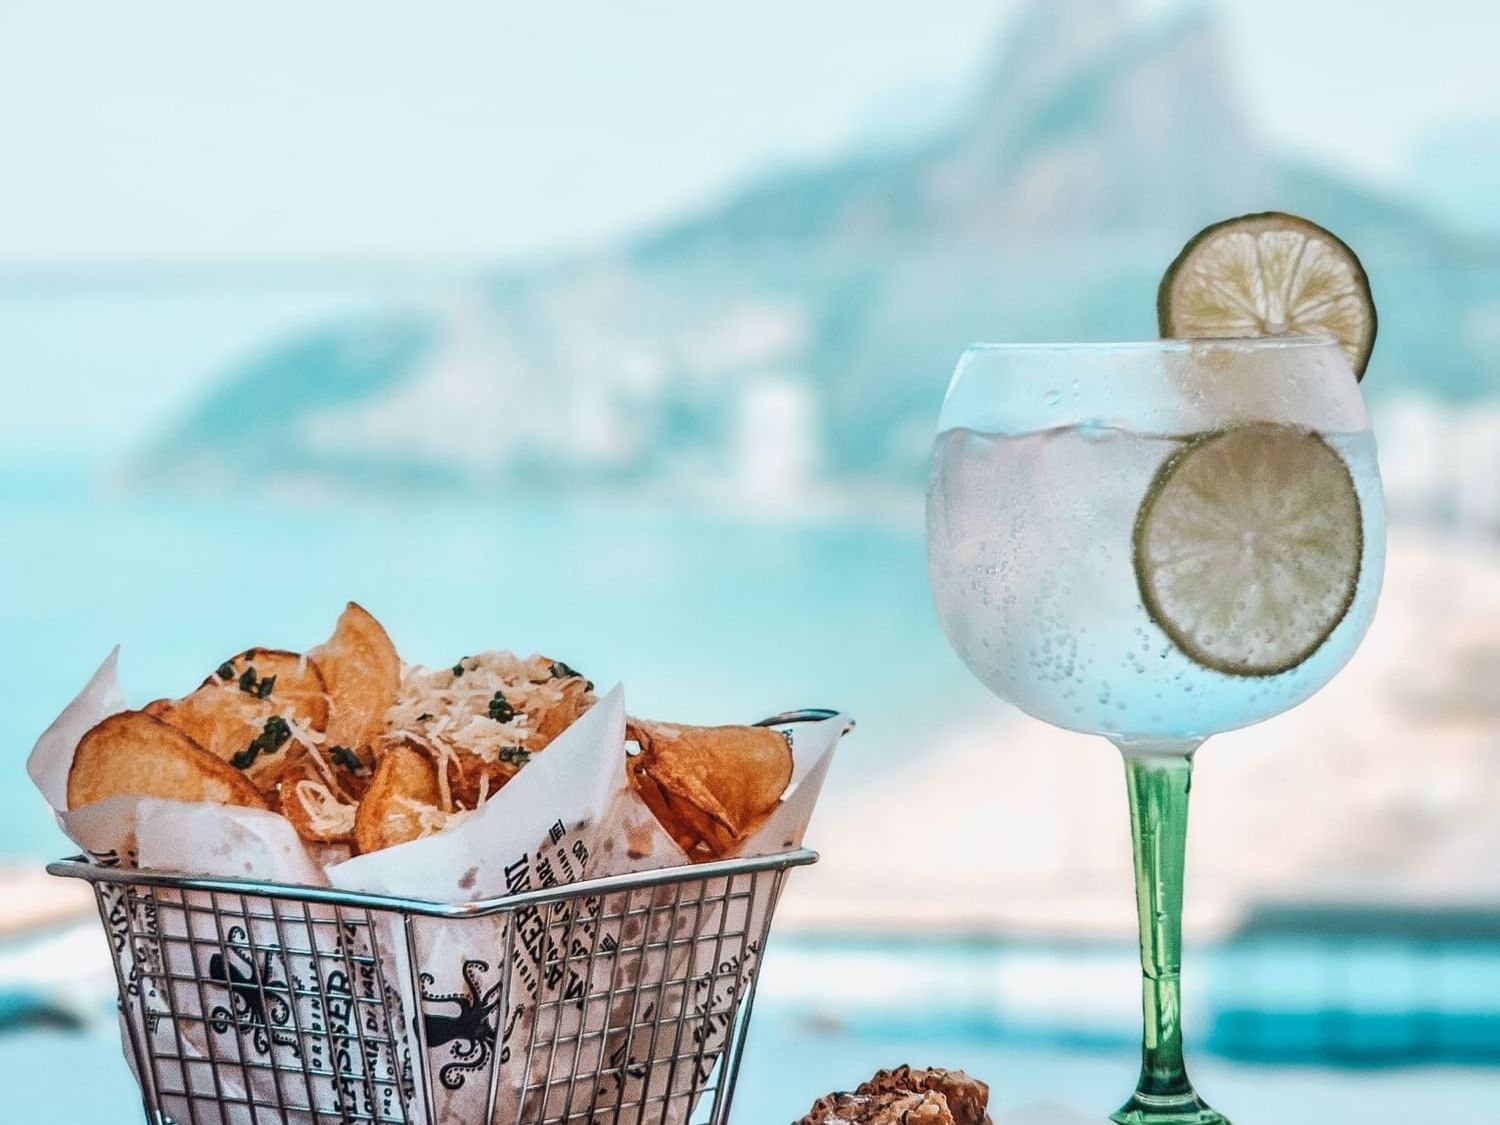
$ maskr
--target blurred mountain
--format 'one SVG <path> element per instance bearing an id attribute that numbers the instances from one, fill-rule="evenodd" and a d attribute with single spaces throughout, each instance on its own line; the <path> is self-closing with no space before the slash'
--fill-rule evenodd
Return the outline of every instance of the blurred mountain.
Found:
<path id="1" fill-rule="evenodd" d="M 1287 208 L 1329 225 L 1362 251 L 1382 310 L 1381 339 L 1367 385 L 1375 395 L 1400 387 L 1457 401 L 1486 394 L 1494 381 L 1484 348 L 1500 315 L 1500 259 L 1455 256 L 1446 232 L 1418 211 L 1324 170 L 1287 166 L 1259 140 L 1231 78 L 1221 24 L 1206 10 L 1142 28 L 1130 25 L 1120 0 L 1035 0 L 1010 29 L 960 121 L 919 143 L 875 148 L 754 183 L 710 210 L 596 255 L 499 275 L 461 301 L 397 309 L 326 327 L 246 363 L 149 448 L 138 475 L 153 482 L 473 489 L 618 486 L 779 510 L 855 495 L 909 494 L 922 479 L 933 420 L 953 361 L 974 340 L 1135 338 L 1155 335 L 1154 296 L 1159 274 L 1187 236 L 1209 221 L 1251 209 Z"/>
<path id="2" fill-rule="evenodd" d="M 853 160 L 755 185 L 711 214 L 648 238 L 642 247 L 651 260 L 707 251 L 756 251 L 768 245 L 793 243 L 806 252 L 865 247 L 898 239 L 974 252 L 1012 253 L 1018 243 L 1050 242 L 1055 234 L 1091 239 L 1158 226 L 1173 232 L 1200 214 L 1213 216 L 1255 205 L 1275 177 L 1226 83 L 1219 26 L 1203 12 L 1142 34 L 1130 34 L 1116 0 L 1067 0 L 1030 7 L 1005 41 L 966 118 L 954 130 L 903 154 Z"/>

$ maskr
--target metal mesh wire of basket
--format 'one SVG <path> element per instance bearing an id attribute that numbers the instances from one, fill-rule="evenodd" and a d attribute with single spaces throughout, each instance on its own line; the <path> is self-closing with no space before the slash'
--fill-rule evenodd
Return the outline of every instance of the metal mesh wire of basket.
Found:
<path id="1" fill-rule="evenodd" d="M 50 873 L 91 882 L 115 963 L 126 1052 L 139 1083 L 146 1117 L 154 1125 L 265 1125 L 288 1122 L 421 1125 L 446 1121 L 496 1125 L 722 1125 L 727 1122 L 770 918 L 788 870 L 817 859 L 805 850 L 597 879 L 456 905 L 234 879 L 176 876 L 75 859 L 50 864 Z M 445 956 L 463 959 L 433 971 Z"/>

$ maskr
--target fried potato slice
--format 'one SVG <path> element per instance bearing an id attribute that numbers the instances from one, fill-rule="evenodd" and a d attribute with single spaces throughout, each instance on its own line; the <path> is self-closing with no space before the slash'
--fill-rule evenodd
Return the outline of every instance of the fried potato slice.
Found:
<path id="1" fill-rule="evenodd" d="M 526 741 L 527 748 L 533 750 L 543 749 L 564 731 L 597 701 L 589 682 L 578 676 L 566 678 L 561 687 L 561 699 L 534 709 L 527 708 L 532 730 Z"/>
<path id="2" fill-rule="evenodd" d="M 384 753 L 368 788 L 359 804 L 354 825 L 355 846 L 360 853 L 372 852 L 420 837 L 425 833 L 424 809 L 441 816 L 439 808 L 440 795 L 436 768 L 425 753 L 405 743 L 391 745 Z"/>
<path id="3" fill-rule="evenodd" d="M 319 669 L 327 688 L 331 708 L 326 729 L 328 745 L 360 750 L 372 744 L 383 729 L 386 713 L 396 702 L 401 686 L 401 660 L 382 625 L 357 603 L 349 602 L 341 615 L 329 640 L 308 652 L 309 661 Z"/>
<path id="4" fill-rule="evenodd" d="M 214 756 L 241 769 L 265 796 L 273 794 L 288 756 L 279 752 L 288 740 L 282 720 L 290 720 L 312 731 L 321 731 L 329 720 L 329 702 L 320 669 L 310 660 L 287 651 L 253 648 L 227 660 L 193 692 L 178 700 L 158 700 L 148 704 L 144 711 L 178 729 Z"/>
<path id="5" fill-rule="evenodd" d="M 373 766 L 352 752 L 336 755 L 333 761 L 321 761 L 311 752 L 300 746 L 290 752 L 287 763 L 280 776 L 276 797 L 277 809 L 293 824 L 302 840 L 322 843 L 353 844 L 357 807 L 372 778 Z"/>
<path id="6" fill-rule="evenodd" d="M 263 730 L 265 722 L 276 713 L 274 704 L 239 692 L 233 684 L 204 685 L 178 700 L 157 700 L 147 705 L 146 711 L 180 731 L 217 758 L 227 762 L 233 755 L 246 748 Z"/>
<path id="7" fill-rule="evenodd" d="M 320 671 L 308 656 L 290 651 L 255 647 L 239 654 L 219 667 L 201 686 L 225 685 L 230 680 L 246 694 L 253 694 L 295 709 L 297 717 L 309 727 L 322 731 L 326 725 L 329 709 L 328 690 Z"/>
<path id="8" fill-rule="evenodd" d="M 629 719 L 626 737 L 639 743 L 640 753 L 627 760 L 627 770 L 632 786 L 663 827 L 695 862 L 732 856 L 777 806 L 791 779 L 793 766 L 790 744 L 782 733 L 767 728 L 738 726 L 696 727 Z"/>
<path id="9" fill-rule="evenodd" d="M 445 746 L 443 758 L 450 801 L 456 810 L 471 810 L 477 808 L 501 789 L 519 770 L 531 752 L 522 747 L 507 752 L 507 761 L 490 761 L 462 747 Z"/>
<path id="10" fill-rule="evenodd" d="M 69 772 L 67 795 L 69 809 L 76 809 L 116 795 L 152 796 L 187 801 L 202 801 L 264 809 L 269 806 L 254 785 L 237 770 L 211 754 L 178 729 L 145 711 L 127 711 L 108 717 L 87 732 L 80 741 Z"/>

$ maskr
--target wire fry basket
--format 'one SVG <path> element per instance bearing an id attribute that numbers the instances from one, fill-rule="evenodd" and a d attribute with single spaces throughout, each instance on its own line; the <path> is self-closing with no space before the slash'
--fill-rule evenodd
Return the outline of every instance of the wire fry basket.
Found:
<path id="1" fill-rule="evenodd" d="M 112 951 L 123 1040 L 150 1125 L 723 1125 L 728 1122 L 762 956 L 774 909 L 789 869 L 817 861 L 809 849 L 575 881 L 562 823 L 551 833 L 552 857 L 539 859 L 502 897 L 456 904 L 244 879 L 179 875 L 125 867 L 114 854 L 58 860 L 47 871 L 90 882 Z M 829 718 L 833 711 L 807 710 L 773 716 L 757 725 L 780 726 Z"/>
<path id="2" fill-rule="evenodd" d="M 49 873 L 91 882 L 114 957 L 125 1036 L 148 1122 L 200 1125 L 350 1122 L 409 1125 L 452 1118 L 453 1094 L 468 1090 L 469 1121 L 529 1125 L 613 1123 L 719 1125 L 727 1121 L 770 918 L 788 870 L 817 860 L 804 849 L 783 854 L 629 874 L 457 905 L 233 879 L 188 877 L 104 866 L 79 857 L 50 864 Z M 470 948 L 478 925 L 494 958 L 465 961 L 460 992 L 435 992 L 423 958 L 449 942 Z"/>

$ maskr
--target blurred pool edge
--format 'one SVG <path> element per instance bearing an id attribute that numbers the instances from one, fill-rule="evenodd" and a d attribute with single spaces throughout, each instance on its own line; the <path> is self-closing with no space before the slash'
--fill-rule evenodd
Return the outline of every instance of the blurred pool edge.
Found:
<path id="1" fill-rule="evenodd" d="M 977 1045 L 1072 1051 L 1110 1051 L 1132 1047 L 1140 1036 L 1137 952 L 1130 943 L 970 935 L 962 939 L 867 934 L 836 936 L 779 932 L 772 937 L 760 982 L 755 1021 L 807 1036 L 873 1043 L 897 1039 L 914 1045 L 959 1040 Z M 1254 934 L 1188 951 L 1184 959 L 1189 988 L 1183 1012 L 1188 1038 L 1198 1053 L 1242 1064 L 1397 1069 L 1421 1065 L 1500 1066 L 1500 945 L 1466 939 L 1330 939 L 1312 934 Z M 0 944 L 0 1038 L 33 1033 L 39 1028 L 91 1029 L 114 1021 L 114 979 L 97 921 L 90 918 Z"/>
<path id="2" fill-rule="evenodd" d="M 1188 988 L 1183 1011 L 1189 1040 L 1198 1052 L 1240 1062 L 1333 1067 L 1405 1067 L 1419 1064 L 1500 1065 L 1500 944 L 1466 937 L 1413 939 L 1379 935 L 1367 939 L 1253 931 L 1213 945 L 1190 947 L 1183 958 Z M 858 1039 L 938 1040 L 958 1036 L 974 1042 L 1074 1049 L 1115 1048 L 1139 1042 L 1139 956 L 1133 944 L 1116 941 L 1067 941 L 975 935 L 956 941 L 933 937 L 863 935 L 839 937 L 779 933 L 769 945 L 757 1011 Z"/>

